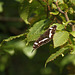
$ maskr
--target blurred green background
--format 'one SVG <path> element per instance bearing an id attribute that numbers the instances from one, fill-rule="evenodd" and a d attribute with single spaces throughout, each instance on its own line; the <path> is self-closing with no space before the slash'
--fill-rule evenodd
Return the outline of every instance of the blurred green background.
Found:
<path id="1" fill-rule="evenodd" d="M 29 53 L 24 50 L 25 42 L 20 40 L 25 40 L 23 39 L 27 36 L 22 36 L 22 37 L 15 39 L 7 43 L 6 42 L 4 43 L 5 45 L 0 48 L 0 75 L 75 75 L 75 68 L 74 64 L 69 61 L 75 59 L 73 55 L 73 57 L 69 55 L 69 56 L 64 59 L 64 61 L 63 63 L 67 62 L 66 63 L 68 64 L 63 67 L 60 66 L 60 62 L 62 62 L 59 60 L 62 60 L 63 62 L 62 58 L 63 60 L 62 56 L 60 56 L 55 60 L 49 63 L 45 69 L 44 65 L 45 66 L 46 59 L 49 57 L 50 53 L 50 52 L 54 52 L 56 51 L 52 51 L 53 46 L 50 46 L 50 43 L 47 44 L 37 50 L 38 51 L 33 54 L 34 55 L 27 54 Z M 30 26 L 28 24 L 24 24 L 26 23 L 20 18 L 19 13 L 19 9 L 18 11 L 20 4 L 19 0 L 0 0 L 0 41 L 1 43 L 3 39 L 6 39 L 10 37 L 11 36 L 16 36 L 26 32 L 27 30 Z M 71 57 L 70 58 L 70 59 L 67 58 Z M 32 44 L 34 43 L 29 43 Z M 67 61 L 65 60 L 68 59 Z M 47 48 L 48 46 L 48 50 Z M 51 42 L 52 44 L 52 41 Z M 75 61 L 74 62 L 75 64 Z"/>

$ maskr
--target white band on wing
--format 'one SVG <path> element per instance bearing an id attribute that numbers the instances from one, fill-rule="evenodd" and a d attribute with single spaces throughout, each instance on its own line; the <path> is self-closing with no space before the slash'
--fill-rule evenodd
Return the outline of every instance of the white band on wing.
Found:
<path id="1" fill-rule="evenodd" d="M 40 43 L 45 41 L 50 38 L 46 38 L 38 42 Z"/>
<path id="2" fill-rule="evenodd" d="M 51 38 L 52 34 L 51 32 L 53 31 L 51 29 L 49 33 L 49 38 Z"/>
<path id="3" fill-rule="evenodd" d="M 38 43 L 36 42 L 33 44 L 38 45 Z"/>

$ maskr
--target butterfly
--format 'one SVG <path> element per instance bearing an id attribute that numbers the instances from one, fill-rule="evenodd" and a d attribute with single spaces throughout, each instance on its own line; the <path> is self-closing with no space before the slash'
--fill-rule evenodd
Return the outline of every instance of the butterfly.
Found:
<path id="1" fill-rule="evenodd" d="M 43 34 L 34 42 L 33 46 L 33 50 L 34 50 L 47 43 L 52 40 L 50 39 L 53 39 L 53 34 L 54 36 L 57 26 L 55 25 L 47 29 L 44 33 L 45 34 Z"/>

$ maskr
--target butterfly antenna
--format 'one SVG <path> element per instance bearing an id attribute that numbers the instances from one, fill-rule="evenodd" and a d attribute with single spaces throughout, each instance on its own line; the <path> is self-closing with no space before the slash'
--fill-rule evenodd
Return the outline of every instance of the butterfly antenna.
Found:
<path id="1" fill-rule="evenodd" d="M 34 50 L 34 49 L 30 52 L 32 53 Z"/>

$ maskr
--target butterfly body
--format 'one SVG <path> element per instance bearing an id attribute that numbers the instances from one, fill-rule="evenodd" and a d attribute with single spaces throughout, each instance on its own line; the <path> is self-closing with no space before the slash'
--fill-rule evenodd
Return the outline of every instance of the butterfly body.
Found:
<path id="1" fill-rule="evenodd" d="M 43 34 L 34 42 L 33 47 L 34 50 L 47 43 L 52 39 L 54 34 L 55 34 L 56 28 L 58 26 L 55 25 L 47 29 L 47 32 L 46 30 L 44 34 Z"/>

